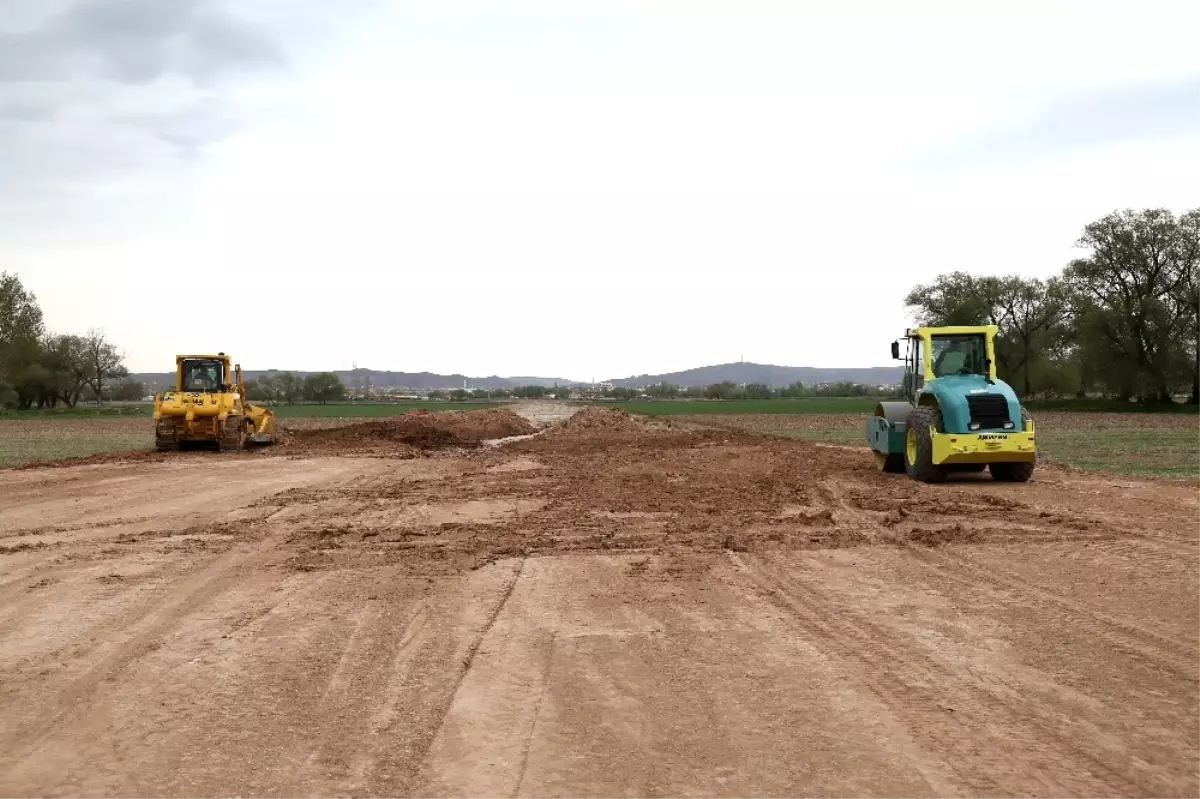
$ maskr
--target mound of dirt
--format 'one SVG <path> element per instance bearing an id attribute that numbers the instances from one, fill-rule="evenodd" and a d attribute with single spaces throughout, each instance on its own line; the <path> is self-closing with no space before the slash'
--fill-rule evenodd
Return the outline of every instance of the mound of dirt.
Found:
<path id="1" fill-rule="evenodd" d="M 549 435 L 557 437 L 583 437 L 615 435 L 644 435 L 669 429 L 667 424 L 635 416 L 622 409 L 589 406 L 580 410 L 563 423 L 550 431 Z"/>
<path id="2" fill-rule="evenodd" d="M 431 413 L 427 411 L 416 410 L 408 412 L 405 416 L 434 417 L 439 424 L 447 427 L 463 439 L 481 441 L 537 433 L 537 428 L 525 418 L 507 409 L 476 409 L 452 412 Z"/>
<path id="3" fill-rule="evenodd" d="M 423 410 L 412 410 L 398 417 L 324 429 L 293 431 L 290 436 L 289 449 L 385 454 L 395 457 L 413 457 L 422 451 L 461 447 L 475 447 L 488 440 L 535 433 L 536 429 L 525 419 L 507 410 L 482 409 L 434 413 Z"/>
<path id="4" fill-rule="evenodd" d="M 607 430 L 640 428 L 641 426 L 633 416 L 623 409 L 589 406 L 580 410 L 563 423 L 562 427 L 568 429 L 602 429 Z"/>
<path id="5" fill-rule="evenodd" d="M 694 445 L 714 437 L 725 438 L 739 435 L 720 431 L 696 431 L 676 425 L 671 421 L 634 415 L 618 408 L 590 406 L 583 408 L 562 423 L 552 427 L 536 438 L 515 445 L 516 449 L 529 452 L 552 453 L 584 453 L 607 449 L 614 446 L 659 448 Z"/>

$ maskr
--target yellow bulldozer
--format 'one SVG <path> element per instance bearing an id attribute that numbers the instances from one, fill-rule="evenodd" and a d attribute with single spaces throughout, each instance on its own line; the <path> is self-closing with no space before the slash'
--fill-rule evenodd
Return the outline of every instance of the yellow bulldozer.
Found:
<path id="1" fill-rule="evenodd" d="M 224 353 L 213 355 L 178 355 L 174 389 L 157 395 L 154 403 L 155 444 L 158 451 L 176 450 L 190 445 L 210 445 L 221 451 L 239 451 L 249 444 L 272 444 L 279 438 L 273 413 L 269 409 L 248 402 L 241 366 L 233 364 L 231 358 Z"/>

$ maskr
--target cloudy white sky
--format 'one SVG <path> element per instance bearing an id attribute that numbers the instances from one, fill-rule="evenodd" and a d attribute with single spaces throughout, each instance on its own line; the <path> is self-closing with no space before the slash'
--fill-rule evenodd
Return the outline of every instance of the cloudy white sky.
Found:
<path id="1" fill-rule="evenodd" d="M 790 365 L 888 365 L 887 344 L 907 323 L 902 297 L 911 285 L 952 269 L 1048 276 L 1068 261 L 1083 224 L 1116 208 L 1200 206 L 1200 5 L 1193 2 L 976 4 L 917 2 L 392 2 L 369 0 L 4 0 L 0 20 L 0 271 L 15 272 L 39 297 L 52 329 L 105 328 L 135 371 L 166 371 L 179 351 L 224 349 L 252 368 L 371 368 L 586 379 L 661 372 L 738 359 Z"/>

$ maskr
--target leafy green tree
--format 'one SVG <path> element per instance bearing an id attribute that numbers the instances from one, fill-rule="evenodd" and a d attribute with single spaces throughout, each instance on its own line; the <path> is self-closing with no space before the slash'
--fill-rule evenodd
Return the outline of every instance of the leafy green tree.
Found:
<path id="1" fill-rule="evenodd" d="M 44 334 L 43 314 L 34 294 L 25 289 L 16 275 L 0 272 L 0 386 L 5 386 L 5 393 L 11 400 L 24 406 L 24 397 L 18 395 L 17 382 L 24 382 L 25 372 L 38 361 L 41 349 L 40 342 Z"/>
<path id="2" fill-rule="evenodd" d="M 665 399 L 673 398 L 679 395 L 681 390 L 679 386 L 678 386 L 665 381 L 646 387 L 645 392 L 650 397 Z"/>
<path id="3" fill-rule="evenodd" d="M 1183 390 L 1200 403 L 1200 290 L 1197 283 L 1200 266 L 1200 208 L 1177 217 L 1165 209 L 1117 211 L 1087 225 L 1078 243 L 1088 254 L 1069 263 L 1061 277 L 1042 280 L 1017 277 L 974 276 L 960 271 L 940 276 L 931 284 L 914 287 L 906 300 L 920 324 L 996 324 L 996 361 L 1001 378 L 1022 384 L 1025 395 L 1083 393 L 1099 388 L 1120 398 L 1165 402 Z"/>
<path id="4" fill-rule="evenodd" d="M 462 402 L 467 401 L 470 397 L 470 392 L 465 389 L 455 389 L 450 392 L 451 399 L 458 402 Z"/>
<path id="5" fill-rule="evenodd" d="M 87 383 L 88 366 L 85 354 L 85 344 L 82 337 L 74 335 L 55 335 L 47 337 L 43 344 L 42 361 L 55 376 L 55 387 L 58 393 L 58 399 L 69 407 L 74 407 L 80 399 Z"/>
<path id="6" fill-rule="evenodd" d="M 280 382 L 280 375 L 269 373 L 260 375 L 256 380 L 246 382 L 247 393 L 251 400 L 271 404 L 278 402 L 282 393 Z M 255 388 L 251 392 L 251 383 Z"/>
<path id="7" fill-rule="evenodd" d="M 1180 371 L 1190 376 L 1191 388 L 1189 398 L 1189 404 L 1200 404 L 1200 208 L 1182 214 L 1179 220 L 1180 235 L 1179 276 L 1175 290 L 1171 292 L 1168 301 L 1176 320 L 1179 331 L 1178 335 Z"/>
<path id="8" fill-rule="evenodd" d="M 802 382 L 797 381 L 779 390 L 779 396 L 786 398 L 800 398 L 806 396 L 807 389 Z"/>
<path id="9" fill-rule="evenodd" d="M 770 399 L 775 395 L 772 389 L 769 385 L 761 383 L 750 383 L 745 388 L 745 392 L 748 399 Z"/>
<path id="10" fill-rule="evenodd" d="M 476 400 L 487 400 L 491 398 L 491 392 L 486 389 L 475 389 L 470 392 L 471 399 Z"/>
<path id="11" fill-rule="evenodd" d="M 957 271 L 938 276 L 932 284 L 915 286 L 905 299 L 906 305 L 913 309 L 919 324 L 934 326 L 963 326 L 993 324 L 999 325 L 1001 314 L 997 307 L 997 299 L 1001 291 L 1000 278 L 988 276 L 977 276 L 965 272 Z"/>
<path id="12" fill-rule="evenodd" d="M 744 394 L 744 390 L 736 384 L 730 381 L 724 381 L 722 382 L 709 385 L 705 391 L 705 396 L 710 399 L 724 399 L 722 400 L 735 399 L 740 395 Z"/>
<path id="13" fill-rule="evenodd" d="M 304 395 L 310 400 L 323 405 L 331 401 L 336 401 L 344 398 L 346 391 L 345 387 L 334 372 L 321 372 L 310 375 L 304 379 Z"/>
<path id="14" fill-rule="evenodd" d="M 285 401 L 288 405 L 292 405 L 304 396 L 304 381 L 297 375 L 289 371 L 284 371 L 274 376 L 278 389 L 277 398 Z"/>
<path id="15" fill-rule="evenodd" d="M 56 406 L 57 388 L 55 374 L 39 361 L 35 360 L 27 365 L 14 375 L 13 388 L 17 396 L 17 407 L 22 410 L 31 408 L 35 403 L 39 409 Z"/>
<path id="16" fill-rule="evenodd" d="M 1177 388 L 1189 384 L 1194 395 L 1200 378 L 1195 367 L 1197 332 L 1191 313 L 1200 247 L 1200 210 L 1188 212 L 1178 219 L 1167 209 L 1114 212 L 1086 226 L 1078 245 L 1091 251 L 1084 257 L 1071 262 L 1063 276 L 1085 323 L 1083 344 L 1108 353 L 1124 364 L 1128 376 L 1119 389 L 1123 396 L 1135 394 L 1145 401 L 1169 401 Z"/>

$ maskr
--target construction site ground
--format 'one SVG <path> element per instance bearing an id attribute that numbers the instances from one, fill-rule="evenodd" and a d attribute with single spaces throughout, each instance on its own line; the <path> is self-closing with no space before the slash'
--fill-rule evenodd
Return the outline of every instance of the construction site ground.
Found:
<path id="1" fill-rule="evenodd" d="M 77 796 L 562 796 L 1195 796 L 1200 790 L 1200 492 L 1196 480 L 1154 480 L 1041 466 L 1030 484 L 1002 484 L 977 474 L 940 486 L 877 472 L 865 448 L 651 421 L 591 408 L 565 421 L 563 405 L 534 404 L 461 424 L 420 418 L 298 433 L 277 449 L 242 455 L 194 453 L 99 456 L 71 465 L 0 471 L 0 795 Z"/>

